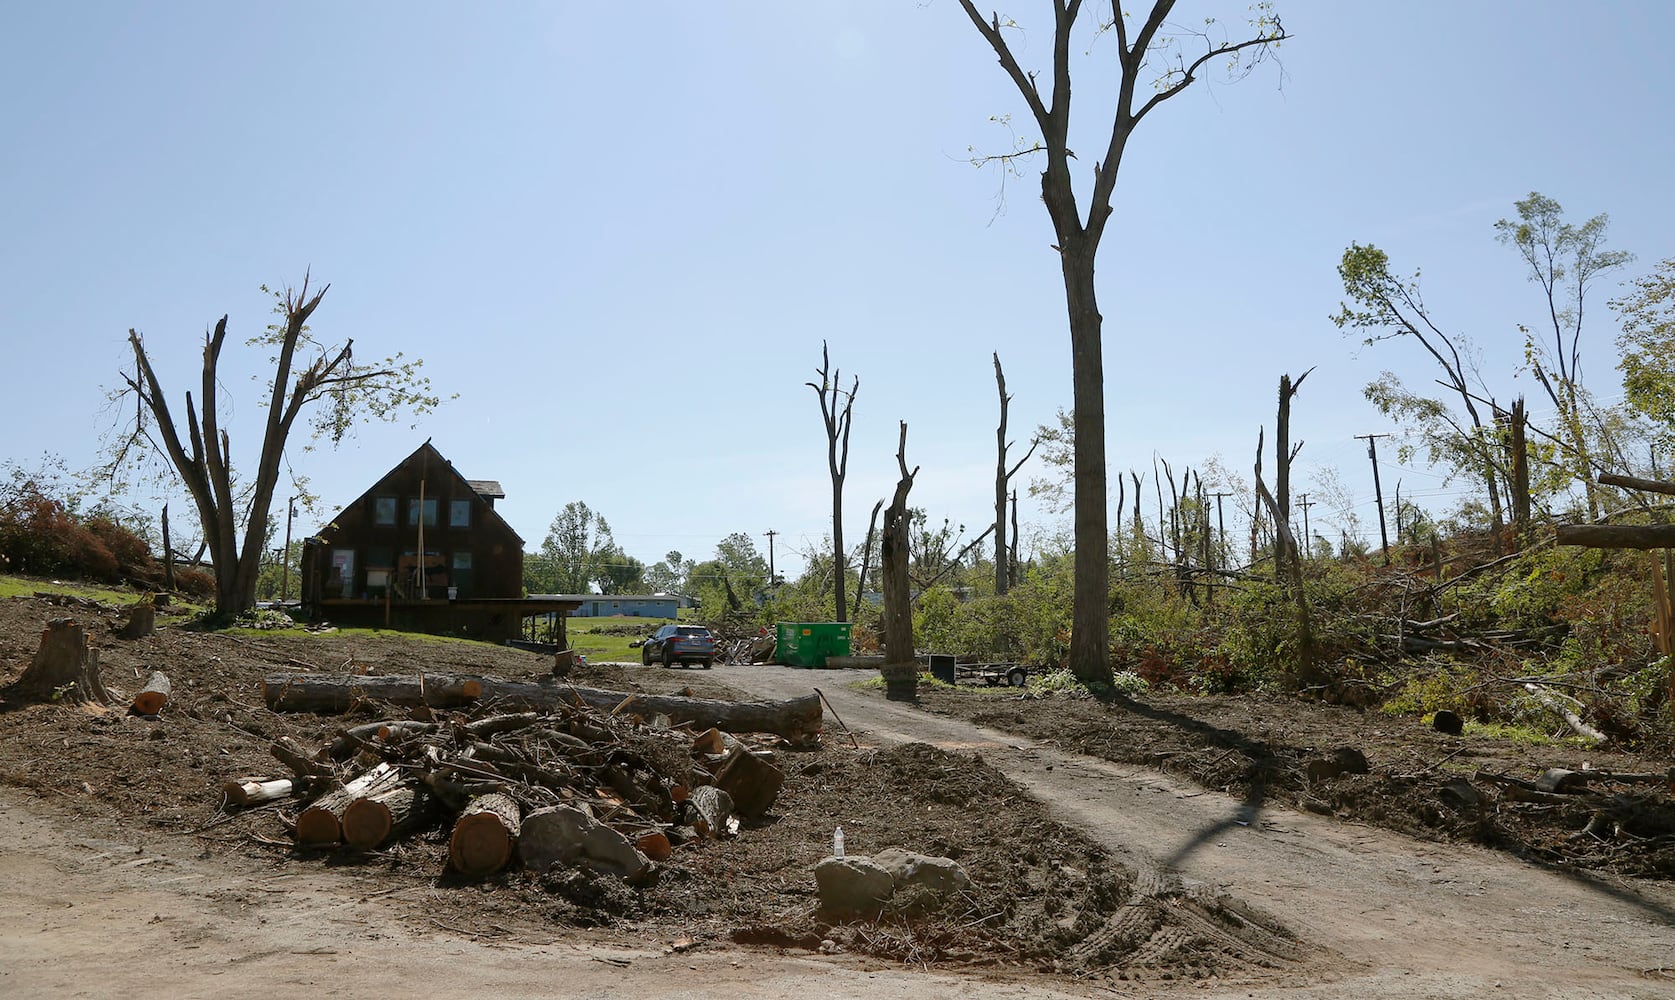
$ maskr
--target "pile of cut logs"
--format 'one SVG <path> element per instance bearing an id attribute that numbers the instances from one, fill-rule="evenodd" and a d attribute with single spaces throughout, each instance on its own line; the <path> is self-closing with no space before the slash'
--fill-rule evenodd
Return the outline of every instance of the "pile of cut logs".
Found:
<path id="1" fill-rule="evenodd" d="M 228 782 L 223 789 L 230 807 L 296 798 L 302 809 L 286 819 L 298 847 L 371 851 L 406 833 L 448 828 L 450 867 L 468 877 L 486 876 L 517 860 L 535 872 L 570 864 L 637 880 L 683 844 L 735 835 L 741 819 L 760 817 L 773 806 L 784 778 L 771 743 L 787 745 L 817 738 L 821 719 L 818 696 L 778 703 L 741 703 L 461 677 L 389 678 L 278 675 L 267 679 L 266 699 L 275 708 L 322 707 L 322 692 L 375 687 L 397 705 L 408 687 L 424 694 L 414 719 L 393 718 L 340 730 L 331 743 L 314 752 L 287 737 L 274 741 L 270 752 L 291 771 L 291 778 L 247 777 Z M 436 705 L 458 702 L 461 710 L 444 713 Z M 773 734 L 744 740 L 738 733 Z"/>

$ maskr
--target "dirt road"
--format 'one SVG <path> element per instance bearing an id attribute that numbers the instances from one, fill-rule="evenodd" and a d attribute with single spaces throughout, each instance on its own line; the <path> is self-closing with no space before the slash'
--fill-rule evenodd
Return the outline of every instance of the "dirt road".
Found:
<path id="1" fill-rule="evenodd" d="M 351 866 L 278 866 L 203 852 L 195 838 L 136 831 L 131 839 L 96 839 L 15 787 L 0 790 L 0 996 L 267 997 L 308 988 L 365 995 L 418 994 L 442 981 L 484 996 L 800 998 L 817 995 L 910 999 L 1079 996 L 1073 983 L 1017 975 L 995 978 L 924 973 L 844 955 L 799 957 L 726 946 L 669 954 L 665 942 L 556 930 L 549 942 L 495 940 L 495 930 L 404 921 L 435 890 L 427 878 L 396 885 Z M 922 713 L 843 686 L 862 674 L 723 666 L 713 676 L 740 690 L 779 698 L 820 686 L 848 724 L 871 743 L 917 740 L 973 749 L 1041 796 L 1063 820 L 1084 827 L 1151 879 L 1211 883 L 1280 917 L 1304 939 L 1343 958 L 1283 983 L 1144 984 L 1123 995 L 1281 998 L 1584 997 L 1675 998 L 1675 891 L 1666 885 L 1619 886 L 1548 872 L 1484 851 L 1419 843 L 1382 832 L 1205 793 L 1159 774 L 1016 743 L 1004 734 Z"/>
<path id="2" fill-rule="evenodd" d="M 920 741 L 976 751 L 1050 805 L 1061 819 L 1088 831 L 1149 877 L 1212 884 L 1279 917 L 1305 940 L 1326 947 L 1348 960 L 1343 979 L 1327 988 L 1256 990 L 1253 996 L 1460 997 L 1490 996 L 1564 998 L 1675 997 L 1675 887 L 1665 883 L 1622 883 L 1550 871 L 1481 848 L 1420 842 L 1381 831 L 1207 792 L 1157 772 L 1019 744 L 1016 736 L 925 713 L 846 686 L 870 674 L 860 671 L 800 671 L 768 667 L 726 667 L 717 679 L 762 697 L 789 697 L 819 686 L 843 720 L 866 742 Z"/>

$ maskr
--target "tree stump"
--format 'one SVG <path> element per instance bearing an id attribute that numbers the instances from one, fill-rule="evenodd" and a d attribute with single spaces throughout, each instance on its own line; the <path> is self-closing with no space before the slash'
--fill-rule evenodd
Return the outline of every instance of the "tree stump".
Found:
<path id="1" fill-rule="evenodd" d="M 118 637 L 127 640 L 133 640 L 152 635 L 155 631 L 155 612 L 156 608 L 153 595 L 147 594 L 129 608 L 127 622 L 115 632 Z"/>
<path id="2" fill-rule="evenodd" d="M 520 811 L 516 801 L 501 793 L 491 793 L 472 800 L 464 809 L 455 824 L 449 840 L 449 858 L 456 871 L 469 877 L 479 877 L 494 873 L 506 865 L 511 858 L 521 827 Z"/>
<path id="3" fill-rule="evenodd" d="M 13 691 L 24 698 L 32 700 L 63 700 L 78 703 L 109 704 L 111 699 L 99 676 L 98 651 L 89 647 L 85 630 L 76 620 L 69 618 L 51 619 L 43 631 L 40 645 L 29 666 L 13 687 Z"/>

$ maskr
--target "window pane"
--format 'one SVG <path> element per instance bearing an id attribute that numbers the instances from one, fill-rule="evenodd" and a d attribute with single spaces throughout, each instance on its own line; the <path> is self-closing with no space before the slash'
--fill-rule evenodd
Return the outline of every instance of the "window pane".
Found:
<path id="1" fill-rule="evenodd" d="M 452 562 L 451 584 L 460 596 L 471 596 L 474 581 L 472 569 L 472 553 L 468 551 L 452 553 Z"/>
<path id="2" fill-rule="evenodd" d="M 468 527 L 470 522 L 470 513 L 471 505 L 469 500 L 451 500 L 449 522 L 451 527 Z"/>
<path id="3" fill-rule="evenodd" d="M 392 497 L 376 497 L 374 501 L 374 512 L 373 523 L 377 525 L 394 525 L 396 521 L 396 513 L 397 509 L 396 498 Z"/>
<path id="4" fill-rule="evenodd" d="M 424 524 L 428 527 L 436 527 L 438 511 L 437 502 L 434 498 L 427 498 L 423 501 L 424 517 Z M 407 508 L 407 526 L 418 526 L 419 499 L 410 497 Z"/>

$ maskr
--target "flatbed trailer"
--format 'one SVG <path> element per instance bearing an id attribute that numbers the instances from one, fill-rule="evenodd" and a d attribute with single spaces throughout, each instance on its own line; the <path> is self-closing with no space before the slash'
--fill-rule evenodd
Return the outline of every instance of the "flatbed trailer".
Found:
<path id="1" fill-rule="evenodd" d="M 1013 687 L 1023 687 L 1027 681 L 1029 670 L 1027 665 L 1015 662 L 959 663 L 951 655 L 931 654 L 926 657 L 928 669 L 935 678 L 951 684 L 980 682 L 990 686 L 998 686 L 1002 684 Z"/>

